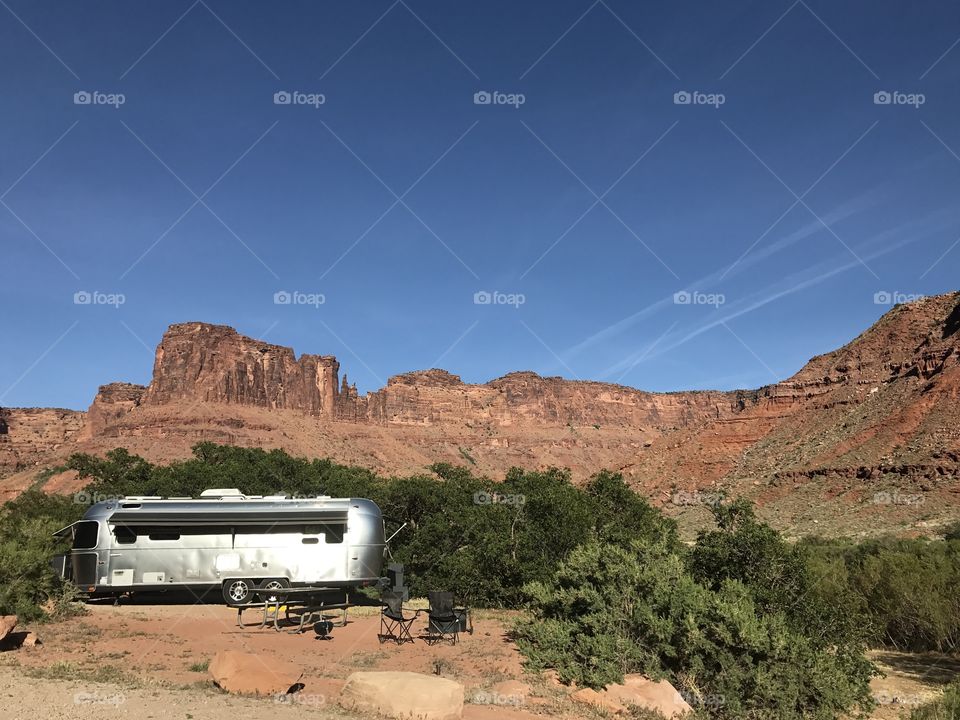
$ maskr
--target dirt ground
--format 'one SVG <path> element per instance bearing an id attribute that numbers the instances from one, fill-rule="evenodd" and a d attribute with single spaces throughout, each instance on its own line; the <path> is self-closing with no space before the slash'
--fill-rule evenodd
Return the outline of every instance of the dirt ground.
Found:
<path id="1" fill-rule="evenodd" d="M 882 678 L 875 678 L 870 682 L 878 707 L 871 716 L 877 720 L 892 720 L 908 715 L 913 708 L 936 698 L 944 686 L 960 674 L 960 658 L 934 653 L 921 653 L 915 654 L 883 650 L 869 652 L 869 657 L 887 676 Z"/>
<path id="2" fill-rule="evenodd" d="M 334 628 L 332 640 L 317 639 L 312 631 L 300 635 L 259 628 L 260 610 L 245 611 L 244 628 L 237 627 L 236 611 L 219 604 L 192 604 L 187 599 L 155 605 L 136 602 L 89 604 L 88 614 L 62 622 L 24 628 L 36 631 L 43 643 L 38 647 L 0 652 L 0 719 L 62 720 L 100 715 L 119 718 L 169 718 L 183 720 L 224 720 L 270 713 L 271 717 L 361 718 L 336 706 L 336 698 L 348 675 L 358 670 L 402 670 L 441 675 L 462 683 L 466 691 L 465 720 L 507 720 L 601 718 L 597 712 L 571 702 L 562 688 L 543 677 L 523 672 L 520 654 L 504 633 L 515 615 L 508 612 L 478 611 L 474 616 L 474 634 L 461 636 L 461 644 L 429 646 L 421 640 L 401 646 L 378 643 L 379 621 L 377 608 L 351 608 L 347 626 Z M 915 655 L 885 651 L 870 654 L 887 676 L 871 682 L 879 706 L 872 716 L 878 720 L 897 720 L 918 704 L 934 698 L 942 687 L 960 672 L 960 659 L 934 654 Z M 291 700 L 244 698 L 227 695 L 213 686 L 205 666 L 218 651 L 231 649 L 255 653 L 268 663 L 275 660 L 295 663 L 303 669 L 303 690 Z M 491 692 L 495 683 L 517 679 L 530 685 L 529 695 L 506 698 Z M 414 625 L 414 635 L 424 628 L 425 616 Z"/>
<path id="3" fill-rule="evenodd" d="M 335 699 L 350 673 L 362 670 L 403 670 L 444 676 L 464 684 L 467 703 L 463 717 L 469 720 L 492 718 L 522 720 L 547 714 L 560 718 L 590 716 L 589 712 L 567 700 L 564 691 L 540 677 L 523 673 L 520 654 L 504 633 L 513 616 L 507 612 L 480 611 L 474 614 L 474 634 L 462 634 L 459 645 L 427 645 L 422 639 L 402 646 L 378 643 L 380 625 L 378 608 L 351 608 L 346 627 L 334 627 L 332 639 L 318 639 L 312 631 L 302 634 L 260 628 L 261 609 L 245 610 L 243 629 L 237 626 L 237 611 L 218 604 L 190 604 L 185 600 L 183 604 L 150 605 L 125 601 L 117 607 L 109 603 L 88 605 L 88 614 L 62 622 L 29 627 L 41 638 L 42 646 L 0 652 L 0 717 L 39 719 L 84 718 L 103 713 L 120 718 L 180 718 L 184 720 L 216 720 L 276 711 L 279 718 L 303 715 L 321 717 L 358 717 L 337 708 Z M 268 664 L 274 660 L 293 662 L 303 669 L 303 690 L 290 701 L 278 702 L 276 698 L 250 699 L 227 696 L 212 685 L 206 666 L 219 650 L 238 650 L 257 654 Z M 529 696 L 505 696 L 490 692 L 493 685 L 507 679 L 518 679 L 532 686 Z M 426 628 L 425 614 L 413 625 L 414 636 Z"/>

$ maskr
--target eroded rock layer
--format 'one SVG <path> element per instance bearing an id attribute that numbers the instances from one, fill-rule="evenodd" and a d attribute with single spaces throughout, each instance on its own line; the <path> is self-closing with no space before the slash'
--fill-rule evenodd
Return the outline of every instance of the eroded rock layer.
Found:
<path id="1" fill-rule="evenodd" d="M 87 413 L 46 409 L 0 409 L 0 474 L 36 465 L 52 466 L 74 451 L 101 453 L 120 445 L 157 462 L 189 457 L 191 445 L 203 440 L 266 448 L 283 448 L 294 454 L 366 466 L 384 473 L 422 472 L 434 462 L 460 463 L 495 477 L 512 467 L 568 466 L 577 480 L 604 468 L 622 471 L 640 492 L 667 503 L 675 490 L 724 489 L 749 494 L 763 502 L 797 505 L 796 514 L 810 514 L 825 498 L 848 497 L 865 513 L 878 512 L 868 502 L 874 491 L 891 498 L 889 512 L 900 512 L 902 497 L 914 498 L 909 491 L 937 493 L 944 507 L 960 497 L 960 293 L 950 293 L 894 308 L 858 337 L 838 350 L 812 358 L 794 377 L 760 389 L 729 392 L 651 393 L 618 385 L 541 376 L 517 371 L 483 384 L 471 384 L 444 370 L 431 369 L 392 376 L 382 389 L 360 396 L 332 355 L 295 355 L 292 349 L 245 337 L 230 327 L 194 322 L 171 325 L 158 346 L 150 385 L 115 383 L 102 386 Z"/>

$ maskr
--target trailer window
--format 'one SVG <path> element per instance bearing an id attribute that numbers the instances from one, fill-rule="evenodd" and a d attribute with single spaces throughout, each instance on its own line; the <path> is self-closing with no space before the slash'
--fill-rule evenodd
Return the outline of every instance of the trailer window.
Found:
<path id="1" fill-rule="evenodd" d="M 136 536 L 150 536 L 151 538 L 156 535 L 170 534 L 174 534 L 178 536 L 185 535 L 231 535 L 232 531 L 229 526 L 206 525 L 200 526 L 186 525 L 175 527 L 176 528 L 157 525 L 133 525 L 129 526 L 123 526 L 124 530 Z M 121 525 L 116 528 L 120 529 Z"/>
<path id="2" fill-rule="evenodd" d="M 343 543 L 346 526 L 342 524 L 321 525 L 321 533 L 323 531 L 325 543 L 330 544 L 339 544 Z"/>
<path id="3" fill-rule="evenodd" d="M 136 542 L 137 538 L 137 534 L 132 528 L 124 526 L 117 526 L 113 529 L 117 544 L 132 544 Z"/>
<path id="4" fill-rule="evenodd" d="M 95 521 L 82 521 L 75 523 L 73 549 L 92 549 L 97 547 L 99 523 Z"/>
<path id="5" fill-rule="evenodd" d="M 176 531 L 163 530 L 154 530 L 149 533 L 149 539 L 153 541 L 176 541 L 180 539 L 180 533 Z"/>
<path id="6" fill-rule="evenodd" d="M 319 524 L 317 525 L 307 525 L 303 527 L 302 533 L 309 536 L 323 534 L 325 543 L 330 544 L 339 544 L 343 542 L 343 538 L 346 528 L 344 524 Z"/>

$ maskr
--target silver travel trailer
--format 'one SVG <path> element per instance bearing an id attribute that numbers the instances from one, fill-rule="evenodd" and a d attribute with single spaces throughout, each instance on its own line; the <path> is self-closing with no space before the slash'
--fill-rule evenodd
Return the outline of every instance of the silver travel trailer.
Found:
<path id="1" fill-rule="evenodd" d="M 385 548 L 384 522 L 379 507 L 369 499 L 339 499 L 322 496 L 310 499 L 290 499 L 284 496 L 245 496 L 236 490 L 206 490 L 197 498 L 128 497 L 96 503 L 85 513 L 84 518 L 56 534 L 72 537 L 72 548 L 60 563 L 58 571 L 88 594 L 99 595 L 178 588 L 207 589 L 221 586 L 225 602 L 240 605 L 255 601 L 259 590 L 275 590 L 285 587 L 353 588 L 379 583 Z"/>

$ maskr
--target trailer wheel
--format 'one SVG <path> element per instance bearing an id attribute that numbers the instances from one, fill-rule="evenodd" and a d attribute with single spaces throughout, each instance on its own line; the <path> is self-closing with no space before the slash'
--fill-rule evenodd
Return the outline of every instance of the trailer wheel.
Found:
<path id="1" fill-rule="evenodd" d="M 250 580 L 244 579 L 233 579 L 224 582 L 222 587 L 223 597 L 226 603 L 230 605 L 243 605 L 248 603 L 252 599 L 253 591 L 253 584 Z"/>
<path id="2" fill-rule="evenodd" d="M 286 578 L 276 578 L 264 580 L 259 587 L 258 598 L 264 602 L 283 602 L 286 598 L 285 594 L 274 592 L 269 593 L 263 592 L 264 590 L 273 591 L 281 590 L 285 588 L 289 588 L 290 584 Z"/>

